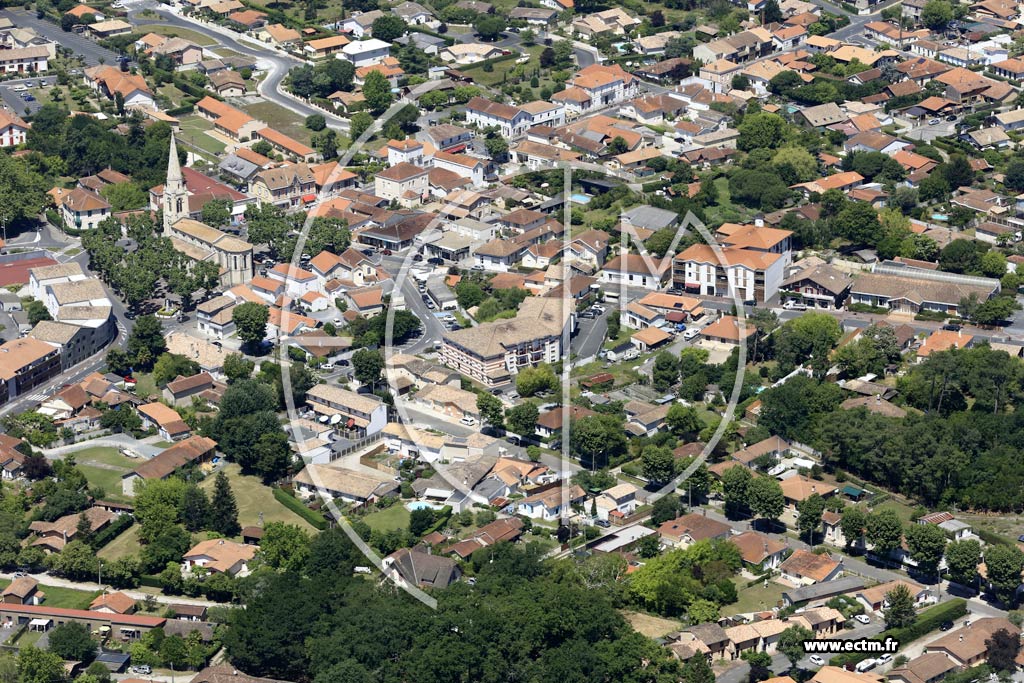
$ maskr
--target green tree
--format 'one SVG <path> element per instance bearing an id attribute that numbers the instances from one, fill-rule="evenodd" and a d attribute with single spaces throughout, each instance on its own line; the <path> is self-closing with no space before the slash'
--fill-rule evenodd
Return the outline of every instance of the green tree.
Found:
<path id="1" fill-rule="evenodd" d="M 648 445 L 643 450 L 641 458 L 643 477 L 652 482 L 661 483 L 669 481 L 674 476 L 674 457 L 672 452 L 669 448 L 652 445 Z"/>
<path id="2" fill-rule="evenodd" d="M 829 352 L 842 336 L 842 330 L 835 318 L 827 314 L 808 312 L 782 325 L 775 334 L 776 355 L 784 370 L 789 370 L 810 359 L 810 364 L 818 375 L 822 375 L 829 366 Z"/>
<path id="3" fill-rule="evenodd" d="M 904 535 L 911 559 L 917 562 L 921 572 L 929 576 L 935 575 L 945 552 L 947 541 L 944 530 L 933 524 L 911 524 L 906 528 Z"/>
<path id="4" fill-rule="evenodd" d="M 895 510 L 889 509 L 884 509 L 871 513 L 868 517 L 866 527 L 867 531 L 866 535 L 867 541 L 873 545 L 873 550 L 878 556 L 885 558 L 894 550 L 900 546 L 903 534 L 903 526 Z"/>
<path id="5" fill-rule="evenodd" d="M 717 604 L 709 600 L 703 599 L 699 599 L 691 603 L 687 609 L 687 613 L 692 624 L 699 624 L 713 622 L 717 621 L 719 617 L 719 608 Z M 700 660 L 706 662 L 705 657 L 696 657 L 692 659 Z M 655 534 L 647 538 L 658 538 Z M 684 678 L 688 679 L 684 668 Z M 710 674 L 710 667 L 708 671 Z"/>
<path id="6" fill-rule="evenodd" d="M 171 667 L 174 670 L 180 670 L 185 667 L 188 659 L 188 649 L 184 639 L 179 635 L 175 634 L 164 638 L 160 643 L 159 650 L 159 655 L 164 665 Z"/>
<path id="7" fill-rule="evenodd" d="M 310 537 L 303 529 L 296 525 L 279 522 L 270 522 L 265 525 L 263 537 L 260 541 L 258 557 L 260 561 L 273 568 L 288 571 L 302 571 L 308 561 L 310 550 Z"/>
<path id="8" fill-rule="evenodd" d="M 247 359 L 240 353 L 235 352 L 227 355 L 224 360 L 223 367 L 224 372 L 227 377 L 229 382 L 233 382 L 251 377 L 253 371 L 255 367 L 255 363 Z"/>
<path id="9" fill-rule="evenodd" d="M 479 305 L 486 297 L 484 290 L 478 283 L 470 280 L 462 280 L 456 285 L 454 290 L 456 295 L 458 304 L 461 308 L 466 309 L 472 308 Z"/>
<path id="10" fill-rule="evenodd" d="M 483 41 L 493 41 L 498 39 L 507 27 L 507 20 L 503 16 L 496 14 L 491 15 L 487 14 L 479 16 L 473 25 L 476 32 Z"/>
<path id="11" fill-rule="evenodd" d="M 1004 176 L 1004 184 L 1007 189 L 1016 192 L 1024 191 L 1024 158 L 1018 157 L 1014 157 L 1008 162 Z"/>
<path id="12" fill-rule="evenodd" d="M 942 31 L 953 18 L 953 11 L 952 6 L 948 0 L 929 0 L 924 6 L 921 12 L 921 21 L 930 29 L 934 31 Z"/>
<path id="13" fill-rule="evenodd" d="M 781 23 L 784 18 L 778 3 L 777 0 L 767 0 L 763 10 L 763 18 L 762 20 L 764 24 Z"/>
<path id="14" fill-rule="evenodd" d="M 673 355 L 666 351 L 661 351 L 656 355 L 654 365 L 652 371 L 652 385 L 659 391 L 665 391 L 675 384 L 679 378 L 679 368 L 677 360 Z"/>
<path id="15" fill-rule="evenodd" d="M 786 123 L 779 115 L 763 112 L 744 117 L 742 123 L 738 126 L 739 134 L 737 145 L 743 152 L 758 149 L 773 149 L 779 146 L 785 140 Z"/>
<path id="16" fill-rule="evenodd" d="M 978 578 L 978 567 L 981 562 L 981 546 L 978 541 L 970 539 L 951 542 L 946 546 L 945 555 L 948 573 L 951 581 L 967 586 L 975 585 Z"/>
<path id="17" fill-rule="evenodd" d="M 35 300 L 31 300 L 25 307 L 25 311 L 30 325 L 34 326 L 43 321 L 53 320 L 45 305 L 41 301 Z"/>
<path id="18" fill-rule="evenodd" d="M 100 189 L 100 194 L 110 203 L 112 211 L 122 211 L 139 209 L 145 207 L 148 202 L 148 195 L 134 183 L 128 182 L 109 184 Z"/>
<path id="19" fill-rule="evenodd" d="M 651 517 L 652 522 L 659 525 L 667 521 L 677 518 L 683 510 L 683 506 L 682 501 L 678 495 L 670 493 L 659 498 L 652 504 Z"/>
<path id="20" fill-rule="evenodd" d="M 847 547 L 851 546 L 858 541 L 864 536 L 868 521 L 868 516 L 862 508 L 850 506 L 844 509 L 840 521 L 840 528 L 844 536 Z"/>
<path id="21" fill-rule="evenodd" d="M 405 34 L 407 30 L 407 24 L 402 18 L 394 14 L 385 14 L 373 21 L 371 29 L 372 37 L 389 43 L 393 42 Z"/>
<path id="22" fill-rule="evenodd" d="M 778 520 L 782 513 L 785 506 L 785 501 L 781 486 L 776 479 L 769 477 L 757 477 L 749 482 L 747 494 L 749 499 L 749 505 L 752 513 L 759 518 L 771 520 Z"/>
<path id="23" fill-rule="evenodd" d="M 126 343 L 126 350 L 129 361 L 137 371 L 147 371 L 151 369 L 159 356 L 167 350 L 162 324 L 154 315 L 144 315 L 138 317 Z"/>
<path id="24" fill-rule="evenodd" d="M 909 589 L 905 583 L 899 583 L 885 595 L 885 600 L 888 606 L 883 613 L 887 629 L 902 628 L 912 625 L 916 619 L 916 613 L 914 605 L 914 599 Z"/>
<path id="25" fill-rule="evenodd" d="M 20 649 L 18 656 L 18 683 L 64 683 L 65 677 L 64 662 L 60 656 L 54 652 L 41 650 L 30 645 Z"/>
<path id="26" fill-rule="evenodd" d="M 503 138 L 499 136 L 494 136 L 485 138 L 485 148 L 488 154 L 494 161 L 499 162 L 504 161 L 508 154 L 509 150 L 508 142 Z"/>
<path id="27" fill-rule="evenodd" d="M 750 500 L 748 494 L 752 479 L 752 475 L 749 469 L 741 465 L 736 465 L 728 469 L 722 474 L 723 494 L 726 514 L 730 517 L 737 517 L 750 509 Z"/>
<path id="28" fill-rule="evenodd" d="M 789 660 L 791 668 L 795 668 L 797 663 L 805 656 L 804 643 L 815 639 L 815 635 L 810 630 L 800 626 L 791 626 L 782 632 L 779 637 L 778 646 L 778 650 Z"/>
<path id="29" fill-rule="evenodd" d="M 1005 602 L 1012 602 L 1016 591 L 1021 582 L 1021 573 L 1024 568 L 1024 554 L 1016 546 L 1002 545 L 991 545 L 986 548 L 984 556 L 988 578 L 995 594 L 999 599 Z"/>
<path id="30" fill-rule="evenodd" d="M 821 524 L 823 514 L 826 505 L 825 501 L 820 494 L 815 493 L 797 504 L 797 510 L 799 514 L 797 521 L 797 526 L 801 534 L 804 534 L 813 543 L 814 535 L 818 530 Z"/>
<path id="31" fill-rule="evenodd" d="M 83 623 L 70 621 L 58 625 L 49 632 L 49 650 L 63 659 L 88 663 L 95 658 L 97 650 L 97 644 L 92 638 L 89 627 Z"/>
<path id="32" fill-rule="evenodd" d="M 205 491 L 195 484 L 189 484 L 186 488 L 183 496 L 180 517 L 186 529 L 191 532 L 197 532 L 206 528 L 210 515 L 210 502 Z"/>
<path id="33" fill-rule="evenodd" d="M 497 429 L 502 429 L 504 421 L 504 409 L 502 401 L 496 396 L 485 392 L 481 392 L 477 394 L 476 405 L 482 421 Z"/>
<path id="34" fill-rule="evenodd" d="M 508 429 L 524 438 L 532 438 L 536 430 L 537 421 L 539 417 L 539 413 L 537 407 L 531 402 L 523 402 L 506 411 L 506 423 Z"/>
<path id="35" fill-rule="evenodd" d="M 372 71 L 365 77 L 363 87 L 363 94 L 368 108 L 371 112 L 379 114 L 388 108 L 393 100 L 393 96 L 390 83 L 381 71 Z"/>
<path id="36" fill-rule="evenodd" d="M 714 683 L 715 679 L 714 673 L 708 663 L 706 658 L 702 656 L 696 656 L 690 658 L 683 667 L 682 674 L 683 681 L 686 683 Z"/>
<path id="37" fill-rule="evenodd" d="M 200 372 L 200 365 L 193 360 L 181 355 L 168 353 L 163 353 L 157 360 L 153 368 L 153 379 L 157 386 L 162 386 L 180 376 L 185 377 L 190 377 Z"/>
<path id="38" fill-rule="evenodd" d="M 209 525 L 211 529 L 227 537 L 232 537 L 238 534 L 241 528 L 238 522 L 238 510 L 235 497 L 226 474 L 222 470 L 217 474 L 214 484 L 214 492 L 212 498 Z"/>
<path id="39" fill-rule="evenodd" d="M 1018 667 L 1016 661 L 1021 649 L 1021 645 L 1019 636 L 1012 634 L 1005 628 L 1001 628 L 993 633 L 985 642 L 987 655 L 986 664 L 995 671 L 1004 674 L 1016 672 Z"/>
<path id="40" fill-rule="evenodd" d="M 689 406 L 676 402 L 671 405 L 666 415 L 665 421 L 666 425 L 676 436 L 685 437 L 691 437 L 699 433 L 705 426 L 696 410 L 693 406 Z"/>
<path id="41" fill-rule="evenodd" d="M 555 391 L 558 387 L 558 379 L 550 365 L 542 363 L 535 366 L 522 369 L 516 376 L 516 390 L 522 397 L 529 397 L 545 391 Z"/>
<path id="42" fill-rule="evenodd" d="M 781 148 L 772 156 L 772 163 L 777 167 L 788 166 L 792 168 L 798 182 L 807 182 L 819 176 L 818 161 L 805 147 L 790 146 Z"/>
<path id="43" fill-rule="evenodd" d="M 350 134 L 353 141 L 359 138 L 374 125 L 375 118 L 369 113 L 360 111 L 352 115 L 350 119 Z"/>
<path id="44" fill-rule="evenodd" d="M 246 344 L 252 346 L 257 345 L 265 339 L 267 323 L 269 319 L 269 310 L 267 306 L 256 302 L 244 302 L 232 308 L 232 319 L 236 327 L 239 338 Z"/>
<path id="45" fill-rule="evenodd" d="M 605 467 L 610 459 L 626 450 L 627 442 L 621 418 L 611 415 L 599 415 L 587 416 L 574 421 L 570 433 L 570 451 L 578 457 L 583 465 L 595 470 Z"/>

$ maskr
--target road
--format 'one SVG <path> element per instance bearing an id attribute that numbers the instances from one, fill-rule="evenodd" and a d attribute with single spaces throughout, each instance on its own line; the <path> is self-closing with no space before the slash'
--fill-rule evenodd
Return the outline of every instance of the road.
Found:
<path id="1" fill-rule="evenodd" d="M 157 14 L 168 24 L 200 33 L 215 41 L 217 47 L 223 47 L 257 59 L 261 68 L 266 70 L 268 76 L 259 84 L 259 93 L 266 99 L 304 117 L 315 114 L 323 115 L 331 128 L 344 133 L 348 131 L 348 120 L 302 102 L 284 93 L 282 83 L 291 68 L 301 65 L 303 61 L 265 46 L 261 46 L 241 39 L 240 34 L 219 26 L 205 23 L 184 17 L 164 5 L 149 0 L 131 6 L 128 18 L 136 25 L 152 22 L 152 17 L 138 17 L 139 12 L 146 10 Z"/>
<path id="2" fill-rule="evenodd" d="M 110 64 L 116 64 L 118 54 L 103 47 L 83 34 L 78 34 L 62 31 L 59 26 L 51 22 L 37 18 L 35 12 L 11 8 L 0 10 L 0 17 L 10 18 L 16 26 L 32 28 L 39 34 L 78 55 L 84 59 L 86 65 L 93 66 L 103 63 Z"/>
<path id="3" fill-rule="evenodd" d="M 619 307 L 605 306 L 606 311 L 594 319 L 577 318 L 577 333 L 571 342 L 571 349 L 577 358 L 584 360 L 595 357 L 600 351 L 606 335 L 608 326 L 607 321 L 609 315 L 619 315 Z"/>

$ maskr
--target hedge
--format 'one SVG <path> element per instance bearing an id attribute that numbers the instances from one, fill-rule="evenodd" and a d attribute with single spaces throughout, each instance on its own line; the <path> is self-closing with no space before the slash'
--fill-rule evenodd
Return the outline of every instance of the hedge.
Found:
<path id="1" fill-rule="evenodd" d="M 1005 537 L 988 530 L 980 528 L 974 530 L 977 535 L 988 545 L 1016 545 Z"/>
<path id="2" fill-rule="evenodd" d="M 132 515 L 125 514 L 119 516 L 114 522 L 94 536 L 91 545 L 94 550 L 98 551 L 109 543 L 116 537 L 128 529 L 136 522 Z"/>
<path id="3" fill-rule="evenodd" d="M 464 72 L 472 70 L 483 69 L 484 66 L 489 64 L 494 65 L 500 63 L 517 59 L 523 55 L 516 53 L 512 53 L 507 55 L 503 55 L 489 59 L 479 61 L 465 67 L 461 70 Z"/>
<path id="4" fill-rule="evenodd" d="M 437 511 L 437 515 L 435 523 L 422 534 L 426 536 L 433 532 L 438 531 L 446 525 L 452 514 L 452 506 L 446 505 L 439 511 Z"/>
<path id="5" fill-rule="evenodd" d="M 967 602 L 963 599 L 957 598 L 945 603 L 934 606 L 926 610 L 918 616 L 914 624 L 907 627 L 888 629 L 870 639 L 883 642 L 888 638 L 892 638 L 903 646 L 939 628 L 943 622 L 955 620 L 967 614 Z M 873 653 L 845 653 L 831 658 L 830 665 L 842 667 L 849 664 L 855 664 L 869 657 Z"/>
<path id="6" fill-rule="evenodd" d="M 278 487 L 273 487 L 273 492 L 274 498 L 279 502 L 297 514 L 319 531 L 324 531 L 327 527 L 327 523 L 323 515 L 308 508 L 300 501 L 293 496 Z"/>
<path id="7" fill-rule="evenodd" d="M 139 581 L 139 586 L 144 586 L 161 589 L 165 586 L 158 576 L 154 575 L 144 575 L 146 574 L 140 576 Z"/>
<path id="8" fill-rule="evenodd" d="M 195 108 L 195 104 L 185 104 L 187 105 L 180 106 L 176 108 L 170 109 L 165 111 L 165 115 L 166 114 L 173 117 L 190 114 L 194 112 Z"/>
<path id="9" fill-rule="evenodd" d="M 411 25 L 407 27 L 407 31 L 421 33 L 444 40 L 448 46 L 454 45 L 457 42 L 452 38 L 443 34 L 427 29 L 420 25 Z"/>

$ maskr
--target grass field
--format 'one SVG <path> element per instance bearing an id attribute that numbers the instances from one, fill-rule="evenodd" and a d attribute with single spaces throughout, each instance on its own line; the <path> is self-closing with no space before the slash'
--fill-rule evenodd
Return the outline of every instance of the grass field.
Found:
<path id="1" fill-rule="evenodd" d="M 272 102 L 265 101 L 240 107 L 251 116 L 264 122 L 270 127 L 308 145 L 311 139 L 309 130 L 304 127 L 304 119 L 290 111 Z"/>
<path id="2" fill-rule="evenodd" d="M 625 610 L 621 613 L 637 632 L 650 638 L 658 638 L 679 630 L 681 626 L 680 622 L 673 620 L 638 612 Z"/>
<path id="3" fill-rule="evenodd" d="M 110 542 L 99 551 L 98 556 L 105 561 L 111 561 L 130 556 L 135 555 L 139 552 L 140 546 L 138 535 L 139 526 L 136 524 Z"/>
<path id="4" fill-rule="evenodd" d="M 129 458 L 122 455 L 117 448 L 109 447 L 93 447 L 76 452 L 74 455 L 76 462 L 81 464 L 98 463 L 129 469 L 134 469 L 142 460 L 135 458 Z"/>
<path id="5" fill-rule="evenodd" d="M 782 585 L 771 581 L 767 581 L 767 588 L 763 582 L 750 587 L 745 587 L 747 579 L 736 577 L 734 581 L 738 592 L 738 602 L 725 606 L 722 611 L 723 615 L 739 614 L 771 609 L 782 599 L 782 592 L 786 589 Z"/>
<path id="6" fill-rule="evenodd" d="M 394 529 L 403 529 L 408 527 L 410 519 L 410 512 L 400 503 L 395 503 L 392 507 L 364 516 L 362 520 L 374 530 L 383 531 Z"/>
<path id="7" fill-rule="evenodd" d="M 78 609 L 86 609 L 95 597 L 99 595 L 99 591 L 85 591 L 61 587 L 40 584 L 38 588 L 45 593 L 44 605 L 51 607 Z M 11 580 L 0 580 L 0 589 L 6 588 L 11 582 Z"/>
<path id="8" fill-rule="evenodd" d="M 212 155 L 216 156 L 224 152 L 226 144 L 206 133 L 213 128 L 213 122 L 198 116 L 187 116 L 180 119 L 183 140 L 192 145 Z"/>
<path id="9" fill-rule="evenodd" d="M 315 529 L 303 519 L 284 506 L 275 499 L 270 488 L 266 486 L 256 477 L 242 475 L 237 464 L 227 464 L 225 469 L 237 502 L 239 513 L 238 518 L 242 527 L 259 524 L 259 516 L 262 512 L 264 524 L 276 521 L 297 525 L 307 532 L 315 533 Z M 211 475 L 200 486 L 212 495 L 215 478 Z"/>
<path id="10" fill-rule="evenodd" d="M 124 500 L 125 498 L 122 493 L 122 475 L 128 471 L 127 468 L 123 471 L 102 468 L 79 464 L 78 467 L 86 477 L 90 487 L 99 487 L 103 489 L 105 493 L 105 498 L 113 500 Z"/>
<path id="11" fill-rule="evenodd" d="M 888 509 L 894 510 L 904 524 L 911 522 L 915 515 L 915 510 L 910 506 L 895 500 L 890 499 L 874 507 L 874 511 L 877 512 Z"/>
<path id="12" fill-rule="evenodd" d="M 200 46 L 212 46 L 217 44 L 214 40 L 206 35 L 190 29 L 175 26 L 159 24 L 145 24 L 136 27 L 135 32 L 144 34 L 147 33 L 155 33 L 159 35 L 171 37 L 179 37 L 190 41 Z"/>
<path id="13" fill-rule="evenodd" d="M 140 397 L 145 398 L 159 393 L 151 373 L 138 373 L 133 376 L 137 382 L 135 389 L 135 394 Z"/>

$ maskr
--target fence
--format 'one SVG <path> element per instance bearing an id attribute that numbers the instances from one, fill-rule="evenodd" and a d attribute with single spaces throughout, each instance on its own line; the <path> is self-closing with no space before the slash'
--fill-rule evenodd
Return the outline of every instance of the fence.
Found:
<path id="1" fill-rule="evenodd" d="M 345 448 L 338 451 L 331 451 L 330 461 L 332 462 L 361 449 L 376 443 L 378 441 L 382 440 L 384 436 L 382 432 L 368 436 L 354 442 Z"/>

